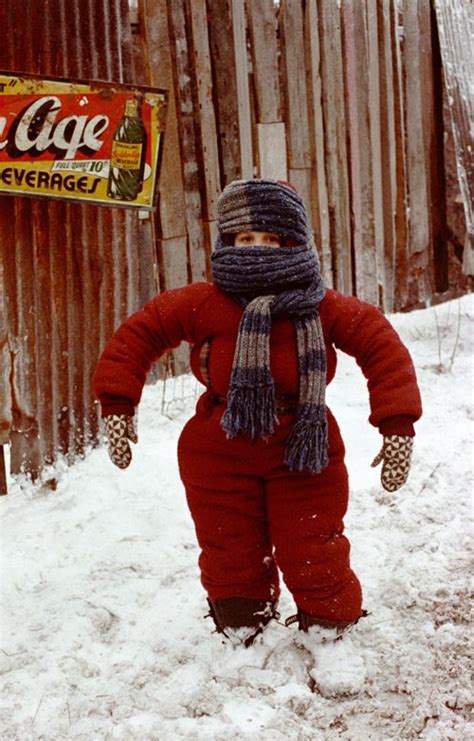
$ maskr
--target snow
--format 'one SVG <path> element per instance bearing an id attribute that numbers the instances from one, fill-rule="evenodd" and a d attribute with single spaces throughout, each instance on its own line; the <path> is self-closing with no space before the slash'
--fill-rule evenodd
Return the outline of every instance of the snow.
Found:
<path id="1" fill-rule="evenodd" d="M 364 586 L 364 606 L 370 613 L 341 641 L 311 650 L 294 627 L 272 622 L 256 645 L 248 649 L 223 643 L 209 619 L 197 569 L 198 549 L 177 471 L 176 442 L 182 426 L 193 411 L 196 382 L 188 377 L 167 385 L 167 393 L 184 398 L 183 404 L 162 402 L 163 384 L 146 388 L 139 415 L 139 438 L 131 468 L 123 473 L 110 463 L 105 448 L 96 449 L 70 468 L 60 464 L 45 474 L 43 487 L 18 477 L 10 482 L 10 494 L 0 502 L 3 520 L 1 553 L 3 610 L 0 662 L 3 707 L 0 713 L 0 738 L 9 741 L 39 739 L 115 740 L 240 739 L 311 741 L 404 739 L 455 740 L 474 738 L 468 714 L 473 701 L 469 678 L 468 608 L 470 544 L 469 527 L 472 474 L 472 348 L 474 305 L 472 295 L 437 307 L 390 317 L 415 359 L 426 412 L 417 426 L 412 473 L 406 486 L 397 493 L 386 493 L 379 484 L 379 470 L 369 466 L 380 445 L 379 433 L 367 424 L 368 408 L 365 382 L 353 360 L 340 353 L 338 373 L 329 390 L 329 402 L 344 432 L 351 483 L 351 504 L 345 525 L 352 544 L 352 563 Z M 289 595 L 285 592 L 280 603 L 282 619 L 295 611 Z M 318 689 L 318 682 L 332 681 L 334 691 L 329 697 Z"/>

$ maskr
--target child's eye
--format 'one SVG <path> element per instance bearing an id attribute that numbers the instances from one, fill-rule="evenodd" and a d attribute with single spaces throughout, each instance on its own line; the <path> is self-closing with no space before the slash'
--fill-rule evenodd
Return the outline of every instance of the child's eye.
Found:
<path id="1" fill-rule="evenodd" d="M 279 237 L 275 236 L 269 236 L 266 241 L 272 244 L 280 246 L 280 241 Z"/>

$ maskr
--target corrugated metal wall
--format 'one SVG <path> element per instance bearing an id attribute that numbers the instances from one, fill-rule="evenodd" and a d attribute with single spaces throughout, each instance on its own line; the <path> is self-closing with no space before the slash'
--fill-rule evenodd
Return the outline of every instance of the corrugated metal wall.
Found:
<path id="1" fill-rule="evenodd" d="M 2 262 L 3 291 L 0 295 L 0 347 L 2 394 L 0 409 L 1 444 L 10 439 L 12 473 L 25 469 L 35 474 L 46 463 L 63 453 L 71 460 L 82 453 L 86 444 L 96 436 L 98 429 L 98 412 L 91 394 L 91 375 L 101 348 L 121 320 L 156 292 L 153 270 L 155 254 L 151 219 L 140 221 L 136 212 L 27 198 L 0 196 L 0 254 Z M 130 83 L 136 82 L 132 61 L 131 27 L 127 0 L 45 0 L 41 2 L 0 0 L 0 22 L 2 41 L 0 48 L 0 69 L 87 79 L 99 79 Z"/>

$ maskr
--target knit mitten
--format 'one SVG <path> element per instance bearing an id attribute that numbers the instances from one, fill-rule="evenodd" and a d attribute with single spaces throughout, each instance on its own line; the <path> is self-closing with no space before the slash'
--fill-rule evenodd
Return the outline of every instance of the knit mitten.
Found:
<path id="1" fill-rule="evenodd" d="M 129 440 L 135 443 L 139 442 L 135 427 L 134 417 L 126 414 L 112 414 L 104 417 L 104 423 L 108 441 L 108 449 L 109 455 L 113 463 L 119 468 L 124 469 L 128 467 L 131 461 L 132 457 Z"/>
<path id="2" fill-rule="evenodd" d="M 381 482 L 385 490 L 392 492 L 398 490 L 406 481 L 408 477 L 410 469 L 413 444 L 413 437 L 400 435 L 384 435 L 382 448 L 371 464 L 372 467 L 377 467 L 382 461 Z"/>

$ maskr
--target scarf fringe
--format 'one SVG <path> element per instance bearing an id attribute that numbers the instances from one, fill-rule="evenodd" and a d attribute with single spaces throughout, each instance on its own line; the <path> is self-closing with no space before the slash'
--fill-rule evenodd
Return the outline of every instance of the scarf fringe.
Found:
<path id="1" fill-rule="evenodd" d="M 304 417 L 297 419 L 288 439 L 285 454 L 285 463 L 290 470 L 308 470 L 312 473 L 319 474 L 328 464 L 327 448 L 328 444 L 328 430 L 327 419 L 312 420 Z"/>
<path id="2" fill-rule="evenodd" d="M 265 439 L 274 432 L 278 421 L 276 410 L 275 394 L 273 385 L 252 387 L 248 386 L 235 386 L 230 388 L 227 399 L 227 407 L 221 420 L 221 427 L 226 433 L 228 438 L 232 438 L 239 434 L 244 434 L 253 439 L 259 437 Z"/>

